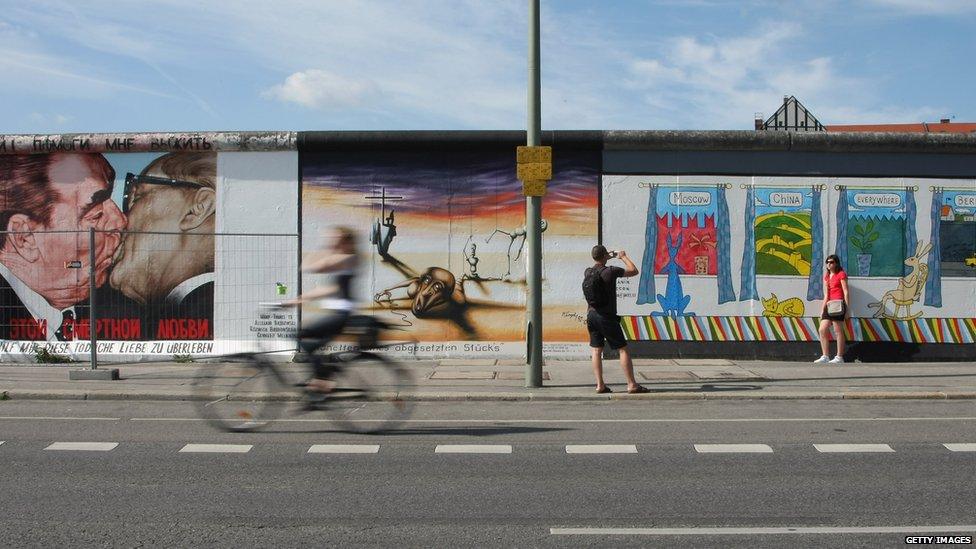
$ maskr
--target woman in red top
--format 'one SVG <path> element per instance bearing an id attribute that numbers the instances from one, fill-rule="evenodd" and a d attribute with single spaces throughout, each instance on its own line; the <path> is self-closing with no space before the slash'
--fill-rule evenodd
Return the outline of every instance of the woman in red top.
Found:
<path id="1" fill-rule="evenodd" d="M 824 276 L 824 284 L 825 292 L 821 316 L 819 331 L 822 354 L 814 363 L 829 363 L 838 364 L 844 362 L 845 339 L 844 326 L 849 309 L 849 296 L 847 276 L 841 265 L 839 257 L 831 254 L 826 260 L 827 271 Z M 830 332 L 831 325 L 833 325 L 837 346 L 837 355 L 832 359 L 828 359 Z M 842 303 L 841 311 L 837 313 L 828 313 L 828 301 L 834 301 L 839 299 Z"/>

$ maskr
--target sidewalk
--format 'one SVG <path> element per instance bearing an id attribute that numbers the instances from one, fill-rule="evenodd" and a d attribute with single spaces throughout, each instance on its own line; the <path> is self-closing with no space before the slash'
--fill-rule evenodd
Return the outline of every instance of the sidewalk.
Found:
<path id="1" fill-rule="evenodd" d="M 976 363 L 849 363 L 841 365 L 814 365 L 809 363 L 680 359 L 637 359 L 634 364 L 638 381 L 650 389 L 650 394 L 628 395 L 617 360 L 604 361 L 605 377 L 614 393 L 596 395 L 590 362 L 549 360 L 545 365 L 543 388 L 524 388 L 524 366 L 519 360 L 467 360 L 403 361 L 412 374 L 411 383 L 396 394 L 401 398 L 424 401 L 494 400 L 498 401 L 569 400 L 637 400 L 820 399 L 976 399 Z M 121 379 L 114 381 L 69 381 L 69 370 L 86 367 L 83 363 L 68 365 L 0 365 L 0 399 L 137 400 L 189 400 L 194 398 L 193 377 L 208 362 L 118 365 Z M 301 368 L 305 365 L 292 364 L 288 367 Z"/>

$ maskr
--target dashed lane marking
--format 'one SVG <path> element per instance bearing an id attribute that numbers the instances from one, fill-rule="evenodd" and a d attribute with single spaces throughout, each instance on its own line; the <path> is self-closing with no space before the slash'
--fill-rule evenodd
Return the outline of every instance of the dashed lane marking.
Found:
<path id="1" fill-rule="evenodd" d="M 187 444 L 178 451 L 181 453 L 248 453 L 254 445 L 218 444 Z"/>
<path id="2" fill-rule="evenodd" d="M 955 452 L 976 452 L 976 443 L 946 443 L 942 445 L 949 450 Z"/>
<path id="3" fill-rule="evenodd" d="M 313 445 L 308 449 L 307 453 L 314 454 L 374 454 L 379 452 L 379 445 L 337 445 L 321 444 L 319 445 Z"/>
<path id="4" fill-rule="evenodd" d="M 437 445 L 435 448 L 435 453 L 470 454 L 512 454 L 512 445 L 472 445 L 461 444 L 459 445 Z"/>
<path id="5" fill-rule="evenodd" d="M 827 526 L 807 527 L 736 527 L 642 528 L 588 528 L 556 527 L 550 528 L 550 535 L 629 535 L 674 536 L 682 535 L 703 536 L 754 535 L 862 534 L 893 534 L 902 533 L 909 534 L 959 532 L 970 532 L 976 529 L 976 525 L 906 525 L 902 526 L 831 527 Z"/>
<path id="6" fill-rule="evenodd" d="M 814 446 L 820 453 L 890 453 L 895 451 L 889 445 L 885 444 L 814 444 Z"/>
<path id="7" fill-rule="evenodd" d="M 633 454 L 637 453 L 636 445 L 567 445 L 564 450 L 568 454 Z"/>
<path id="8" fill-rule="evenodd" d="M 83 417 L 61 416 L 0 416 L 0 420 L 69 420 L 92 421 L 120 421 L 122 418 L 112 417 Z"/>
<path id="9" fill-rule="evenodd" d="M 120 444 L 116 442 L 55 442 L 44 449 L 55 451 L 110 451 L 116 448 Z"/>
<path id="10" fill-rule="evenodd" d="M 773 451 L 771 447 L 765 444 L 695 444 L 694 447 L 697 453 L 772 453 Z"/>

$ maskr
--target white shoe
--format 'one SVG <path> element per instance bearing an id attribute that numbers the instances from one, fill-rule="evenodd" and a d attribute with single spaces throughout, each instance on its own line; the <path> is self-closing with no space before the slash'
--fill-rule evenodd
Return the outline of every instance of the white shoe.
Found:
<path id="1" fill-rule="evenodd" d="M 821 355 L 819 358 L 812 362 L 815 364 L 821 364 L 830 362 L 830 359 L 825 355 Z"/>
<path id="2" fill-rule="evenodd" d="M 845 362 L 842 356 L 838 355 L 829 361 L 830 364 L 841 364 Z"/>

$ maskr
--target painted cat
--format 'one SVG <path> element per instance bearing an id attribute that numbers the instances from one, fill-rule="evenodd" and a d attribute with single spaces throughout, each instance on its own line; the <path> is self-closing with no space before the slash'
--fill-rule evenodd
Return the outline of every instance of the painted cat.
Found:
<path id="1" fill-rule="evenodd" d="M 775 293 L 771 293 L 771 297 L 767 299 L 761 299 L 764 309 L 763 316 L 770 317 L 802 317 L 805 311 L 805 303 L 799 298 L 789 298 L 780 302 Z"/>

